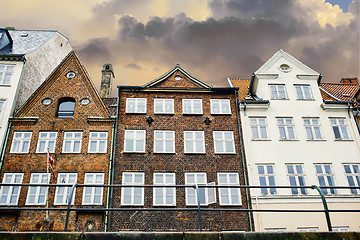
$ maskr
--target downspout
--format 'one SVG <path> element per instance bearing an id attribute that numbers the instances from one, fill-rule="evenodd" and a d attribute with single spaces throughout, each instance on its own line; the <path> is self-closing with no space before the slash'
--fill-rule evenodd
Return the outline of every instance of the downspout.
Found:
<path id="1" fill-rule="evenodd" d="M 7 144 L 10 131 L 12 123 L 10 121 L 7 128 L 7 130 L 4 143 L 2 147 L 1 157 L 0 166 L 0 171 L 1 173 L 3 163 L 4 155 L 5 157 L 5 152 Z"/>
<path id="2" fill-rule="evenodd" d="M 113 137 L 113 147 L 112 152 L 113 160 L 111 163 L 111 184 L 115 183 L 114 182 L 114 169 L 116 157 L 116 148 L 118 123 L 118 119 L 120 100 L 120 88 L 118 88 L 117 106 L 115 122 L 115 129 Z M 111 187 L 110 190 L 110 208 L 114 207 L 113 206 L 113 187 Z M 112 216 L 112 211 L 110 211 L 108 215 L 108 227 L 106 228 L 110 229 Z"/>
<path id="3" fill-rule="evenodd" d="M 354 116 L 355 122 L 359 132 L 360 134 L 360 127 L 357 117 L 360 112 L 359 113 L 359 108 L 357 108 L 357 111 L 355 115 Z"/>
<path id="4" fill-rule="evenodd" d="M 110 155 L 110 159 L 108 175 L 108 185 L 112 184 L 111 183 L 112 169 L 113 155 L 114 141 L 114 137 L 115 123 L 113 123 L 112 132 L 111 150 Z M 108 223 L 109 211 L 106 211 L 105 222 L 105 227 L 104 232 L 107 232 L 108 228 Z M 108 189 L 107 192 L 107 196 L 106 209 L 110 208 L 109 207 L 110 189 Z"/>
<path id="5" fill-rule="evenodd" d="M 240 110 L 239 108 L 238 101 L 237 90 L 235 90 L 235 95 L 234 93 L 235 99 L 236 109 L 236 113 L 238 128 L 239 140 L 240 144 L 240 148 L 242 164 L 243 169 L 244 181 L 245 185 L 248 186 L 247 177 L 246 167 L 245 162 L 245 158 L 243 149 L 242 132 L 241 134 L 240 121 L 239 114 Z M 249 209 L 251 207 L 250 205 L 249 196 L 249 192 L 248 188 L 245 188 L 247 205 Z M 248 213 L 249 217 L 249 221 L 250 229 L 251 233 L 253 231 L 252 220 L 252 216 L 250 210 Z"/>

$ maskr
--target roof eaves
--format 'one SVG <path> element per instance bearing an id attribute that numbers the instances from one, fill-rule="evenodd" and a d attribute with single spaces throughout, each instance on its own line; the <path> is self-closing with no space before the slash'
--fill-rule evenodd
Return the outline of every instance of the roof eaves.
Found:
<path id="1" fill-rule="evenodd" d="M 327 91 L 320 86 L 319 85 L 319 89 L 327 94 L 331 97 L 337 100 L 338 101 L 342 101 L 342 100 L 336 97 L 332 94 Z"/>

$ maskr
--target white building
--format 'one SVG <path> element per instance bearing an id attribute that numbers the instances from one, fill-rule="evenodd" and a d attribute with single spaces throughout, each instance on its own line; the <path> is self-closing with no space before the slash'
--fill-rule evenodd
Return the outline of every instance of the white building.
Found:
<path id="1" fill-rule="evenodd" d="M 72 49 L 67 38 L 57 31 L 41 31 L 0 29 L 0 151 L 0 156 L 2 156 L 4 144 L 6 140 L 7 129 L 9 117 L 11 117 L 14 111 L 20 108 L 30 96 L 50 74 L 54 69 Z"/>
<path id="2" fill-rule="evenodd" d="M 252 209 L 324 210 L 318 191 L 311 189 L 301 189 L 295 187 L 312 185 L 323 186 L 360 186 L 360 142 L 359 135 L 350 106 L 344 101 L 324 101 L 318 86 L 322 76 L 282 50 L 280 50 L 255 72 L 251 80 L 243 80 L 233 79 L 229 81 L 230 86 L 239 87 L 240 110 L 244 143 L 244 147 L 248 171 L 249 185 L 272 186 L 270 185 L 295 186 L 291 188 L 273 188 L 251 189 Z M 289 213 L 253 212 L 255 231 L 328 231 L 325 213 Z M 323 189 L 330 210 L 353 209 L 360 209 L 360 189 Z M 333 230 L 341 230 L 360 231 L 360 213 L 334 213 L 330 214 Z"/>

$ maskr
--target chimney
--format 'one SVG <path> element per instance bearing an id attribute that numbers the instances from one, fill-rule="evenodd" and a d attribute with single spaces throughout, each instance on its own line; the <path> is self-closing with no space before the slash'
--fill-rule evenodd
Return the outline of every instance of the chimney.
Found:
<path id="1" fill-rule="evenodd" d="M 355 78 L 342 78 L 340 82 L 342 84 L 358 84 L 358 80 L 355 76 Z"/>
<path id="2" fill-rule="evenodd" d="M 111 95 L 111 82 L 112 78 L 115 78 L 112 65 L 107 63 L 103 65 L 102 74 L 101 84 L 100 89 L 100 97 L 103 98 L 109 98 Z"/>

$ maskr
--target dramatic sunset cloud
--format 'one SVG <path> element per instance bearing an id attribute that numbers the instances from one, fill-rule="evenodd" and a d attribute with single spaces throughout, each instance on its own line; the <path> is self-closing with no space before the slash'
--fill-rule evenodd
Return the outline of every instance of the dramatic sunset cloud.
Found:
<path id="1" fill-rule="evenodd" d="M 116 78 L 113 85 L 137 85 L 146 83 L 163 74 L 178 63 L 198 78 L 216 86 L 224 86 L 227 77 L 247 78 L 278 50 L 283 49 L 310 67 L 324 75 L 323 81 L 337 82 L 343 77 L 359 77 L 359 0 L 345 0 L 351 3 L 348 8 L 336 5 L 336 0 L 261 0 L 130 0 L 109 0 L 105 1 L 93 0 L 72 1 L 36 0 L 26 2 L 15 0 L 3 3 L 6 10 L 0 17 L 0 21 L 7 26 L 13 26 L 19 29 L 56 29 L 67 36 L 88 70 L 95 84 L 99 86 L 103 63 L 113 63 Z"/>

